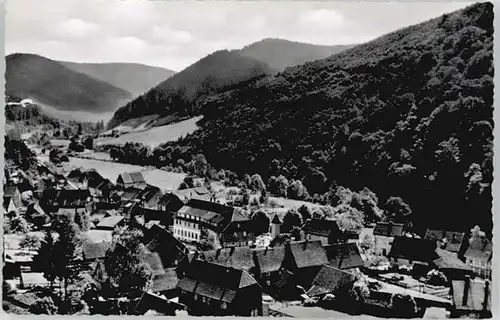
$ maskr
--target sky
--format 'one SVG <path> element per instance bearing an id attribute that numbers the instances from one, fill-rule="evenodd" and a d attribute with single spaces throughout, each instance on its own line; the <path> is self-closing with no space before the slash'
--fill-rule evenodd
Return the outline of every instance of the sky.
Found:
<path id="1" fill-rule="evenodd" d="M 6 0 L 6 54 L 17 52 L 38 54 L 52 59 L 79 62 L 133 62 L 162 67 L 179 71 L 214 51 L 225 49 L 238 49 L 265 38 L 280 38 L 295 41 L 327 45 L 362 43 L 405 26 L 415 24 L 464 7 L 474 2 L 345 2 L 323 1 L 190 1 L 98 0 Z"/>

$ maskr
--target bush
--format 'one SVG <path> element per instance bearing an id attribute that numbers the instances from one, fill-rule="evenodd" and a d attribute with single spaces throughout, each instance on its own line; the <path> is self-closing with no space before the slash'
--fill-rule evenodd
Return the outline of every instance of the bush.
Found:
<path id="1" fill-rule="evenodd" d="M 390 303 L 392 308 L 396 311 L 398 315 L 404 315 L 410 317 L 415 316 L 418 311 L 418 307 L 416 301 L 411 296 L 398 293 L 399 294 L 393 294 L 391 298 L 391 302 Z"/>
<path id="2" fill-rule="evenodd" d="M 29 309 L 29 312 L 35 314 L 43 314 L 52 315 L 56 314 L 57 310 L 57 308 L 52 298 L 48 297 L 43 297 L 36 301 L 35 304 L 31 305 Z"/>
<path id="3" fill-rule="evenodd" d="M 431 285 L 438 286 L 446 286 L 448 282 L 448 280 L 446 276 L 441 272 L 437 270 L 432 270 L 428 272 L 427 277 L 427 283 Z"/>

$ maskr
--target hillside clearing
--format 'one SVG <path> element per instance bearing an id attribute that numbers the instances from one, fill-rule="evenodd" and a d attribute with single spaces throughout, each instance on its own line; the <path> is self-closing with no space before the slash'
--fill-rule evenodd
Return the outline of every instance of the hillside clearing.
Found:
<path id="1" fill-rule="evenodd" d="M 155 127 L 144 131 L 127 133 L 117 138 L 109 139 L 100 139 L 96 141 L 96 144 L 101 145 L 124 145 L 126 142 L 139 143 L 152 147 L 156 147 L 164 142 L 173 141 L 193 132 L 198 128 L 196 124 L 202 117 L 195 117 L 193 118 L 176 123 L 159 127 Z"/>
<path id="2" fill-rule="evenodd" d="M 157 169 L 151 169 L 135 165 L 126 164 L 106 161 L 76 158 L 71 157 L 70 160 L 69 165 L 73 167 L 81 167 L 87 169 L 96 169 L 99 174 L 115 183 L 120 173 L 128 172 L 141 171 L 147 183 L 158 187 L 164 191 L 178 189 L 178 188 L 187 174 L 175 173 Z M 39 158 L 42 162 L 49 161 L 48 155 L 38 155 Z"/>

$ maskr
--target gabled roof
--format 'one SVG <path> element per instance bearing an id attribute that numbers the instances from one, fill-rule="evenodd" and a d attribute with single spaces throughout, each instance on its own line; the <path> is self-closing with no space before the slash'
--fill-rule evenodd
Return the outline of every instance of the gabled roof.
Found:
<path id="1" fill-rule="evenodd" d="M 84 260 L 91 260 L 104 258 L 109 248 L 110 250 L 112 243 L 110 242 L 98 242 L 94 243 L 88 242 L 84 242 L 82 246 L 83 256 Z"/>
<path id="2" fill-rule="evenodd" d="M 98 223 L 96 227 L 99 228 L 114 228 L 125 218 L 122 216 L 111 216 L 103 219 Z"/>
<path id="3" fill-rule="evenodd" d="M 493 246 L 492 242 L 486 238 L 474 238 L 465 253 L 464 256 L 468 258 L 487 260 L 487 261 L 491 259 L 493 250 L 492 246 Z"/>
<path id="4" fill-rule="evenodd" d="M 142 191 L 141 189 L 133 187 L 128 187 L 130 188 L 126 188 L 121 195 L 121 199 L 124 200 L 129 200 L 138 199 L 140 194 Z"/>
<path id="5" fill-rule="evenodd" d="M 248 221 L 248 218 L 242 215 L 239 211 L 232 207 L 223 205 L 213 202 L 194 199 L 191 199 L 178 211 L 176 215 L 190 215 L 198 218 L 202 221 L 211 225 L 219 231 L 223 231 L 231 222 L 239 222 Z"/>
<path id="6" fill-rule="evenodd" d="M 165 193 L 161 199 L 160 198 L 159 204 L 165 206 L 168 210 L 173 211 L 178 211 L 184 204 L 185 203 L 174 194 L 170 193 Z"/>
<path id="7" fill-rule="evenodd" d="M 38 202 L 33 202 L 29 204 L 28 204 L 27 208 L 27 212 L 31 215 L 33 214 L 44 215 L 45 213 L 43 209 L 40 206 Z"/>
<path id="8" fill-rule="evenodd" d="M 350 243 L 341 243 L 332 245 L 324 246 L 330 265 L 341 270 L 360 267 L 363 266 L 363 260 L 359 251 L 357 244 L 352 242 Z"/>
<path id="9" fill-rule="evenodd" d="M 341 232 L 335 220 L 317 219 L 310 219 L 304 227 L 304 232 L 307 234 L 312 234 L 320 236 L 328 237 L 332 234 L 336 234 L 340 236 Z"/>
<path id="10" fill-rule="evenodd" d="M 478 311 L 483 311 L 483 304 L 485 300 L 485 290 L 488 295 L 486 309 L 491 312 L 491 283 L 486 288 L 486 282 L 479 280 L 478 281 L 470 280 L 469 284 L 469 288 L 467 294 L 467 301 L 466 305 L 463 305 L 463 300 L 466 282 L 468 280 L 453 280 L 452 283 L 453 301 L 455 308 L 459 310 Z"/>
<path id="11" fill-rule="evenodd" d="M 157 187 L 151 185 L 147 185 L 138 195 L 137 197 L 145 201 L 148 201 L 154 196 L 158 193 L 161 193 L 161 190 Z"/>
<path id="12" fill-rule="evenodd" d="M 195 187 L 197 188 L 184 189 L 172 191 L 172 194 L 177 196 L 180 200 L 184 201 L 192 199 L 195 199 L 209 201 L 211 197 L 210 192 L 209 190 L 203 187 Z"/>
<path id="13" fill-rule="evenodd" d="M 124 184 L 137 183 L 145 183 L 145 180 L 141 172 L 131 172 L 127 173 L 123 173 L 119 175 L 118 179 L 119 181 L 120 177 Z"/>
<path id="14" fill-rule="evenodd" d="M 428 240 L 417 238 L 413 238 L 401 236 L 395 237 L 390 251 L 388 257 L 408 259 L 409 260 L 429 263 L 439 258 L 438 254 L 436 252 L 436 242 L 432 240 Z"/>
<path id="15" fill-rule="evenodd" d="M 199 260 L 193 260 L 186 269 L 184 277 L 179 280 L 177 287 L 182 290 L 228 303 L 232 302 L 236 296 L 239 290 L 254 285 L 258 285 L 256 280 L 245 271 L 219 265 Z"/>
<path id="16" fill-rule="evenodd" d="M 291 253 L 298 268 L 303 268 L 323 265 L 329 263 L 329 261 L 325 250 L 322 245 L 321 241 L 308 241 L 292 242 L 289 244 Z"/>
<path id="17" fill-rule="evenodd" d="M 438 241 L 442 241 L 446 238 L 443 249 L 453 252 L 459 252 L 462 246 L 462 244 L 465 238 L 465 233 L 461 232 L 457 232 L 442 230 L 437 230 L 427 229 L 424 239 Z"/>
<path id="18" fill-rule="evenodd" d="M 43 192 L 41 201 L 62 207 L 82 207 L 86 205 L 91 197 L 91 195 L 88 189 L 79 189 L 69 190 L 65 189 L 61 190 L 49 189 L 45 189 Z"/>
<path id="19" fill-rule="evenodd" d="M 330 293 L 334 293 L 341 289 L 345 286 L 355 282 L 356 278 L 353 274 L 341 270 L 334 267 L 325 265 L 321 269 L 317 275 L 312 282 L 312 286 L 306 294 L 311 297 Z"/>
<path id="20" fill-rule="evenodd" d="M 237 269 L 249 271 L 254 267 L 254 263 L 251 251 L 249 247 L 234 247 L 230 248 L 227 248 L 202 252 L 200 255 L 201 259 L 209 262 Z"/>
<path id="21" fill-rule="evenodd" d="M 144 234 L 146 241 L 148 241 L 146 247 L 152 252 L 157 252 L 160 256 L 165 267 L 170 267 L 166 264 L 170 261 L 167 260 L 176 260 L 180 261 L 186 256 L 189 251 L 184 244 L 177 239 L 168 231 L 164 228 L 156 224 L 152 225 L 150 229 L 145 231 Z"/>
<path id="22" fill-rule="evenodd" d="M 400 223 L 394 223 L 388 222 L 390 223 L 377 223 L 376 225 L 373 233 L 374 235 L 391 237 L 402 236 L 403 234 L 404 224 Z"/>
<path id="23" fill-rule="evenodd" d="M 277 247 L 273 248 L 267 247 L 265 248 L 256 249 L 252 250 L 254 253 L 258 264 L 262 273 L 268 273 L 277 271 L 281 268 L 285 255 L 285 247 Z"/>
<path id="24" fill-rule="evenodd" d="M 456 252 L 452 252 L 438 248 L 435 250 L 439 257 L 438 259 L 434 260 L 434 264 L 440 269 L 452 269 L 466 271 L 473 271 L 469 266 L 459 259 Z"/>

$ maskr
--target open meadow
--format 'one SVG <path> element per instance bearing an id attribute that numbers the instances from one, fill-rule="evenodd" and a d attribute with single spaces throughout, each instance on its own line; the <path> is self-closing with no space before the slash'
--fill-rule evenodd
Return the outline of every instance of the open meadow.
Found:
<path id="1" fill-rule="evenodd" d="M 157 169 L 152 169 L 135 165 L 126 164 L 106 161 L 76 158 L 70 157 L 69 166 L 76 167 L 81 167 L 87 169 L 95 169 L 104 177 L 115 183 L 120 173 L 128 172 L 141 171 L 147 183 L 158 187 L 163 190 L 177 190 L 186 175 L 181 173 L 175 173 Z M 49 161 L 48 155 L 38 155 L 39 158 L 42 162 Z"/>
<path id="2" fill-rule="evenodd" d="M 193 118 L 176 123 L 168 125 L 152 128 L 144 131 L 140 131 L 124 134 L 117 138 L 106 139 L 100 138 L 95 141 L 96 145 L 123 145 L 128 142 L 141 143 L 152 147 L 156 147 L 162 143 L 170 141 L 174 141 L 195 131 L 197 128 L 196 124 L 202 117 L 195 117 Z"/>

